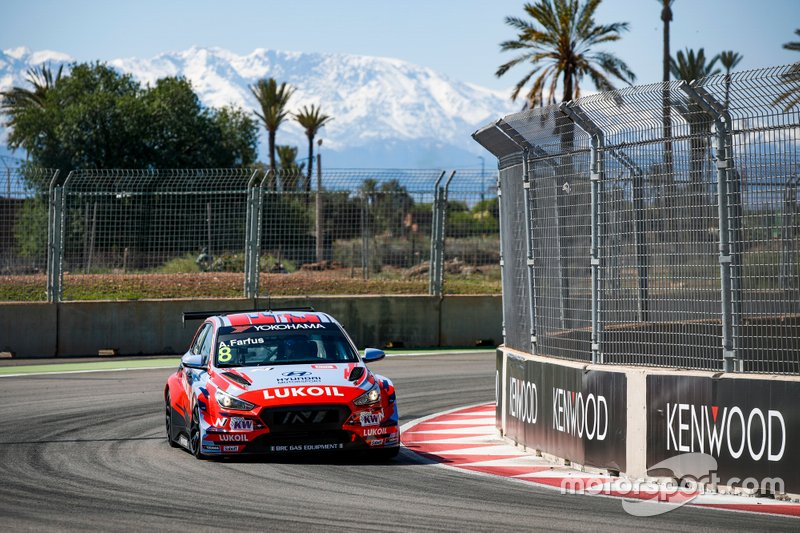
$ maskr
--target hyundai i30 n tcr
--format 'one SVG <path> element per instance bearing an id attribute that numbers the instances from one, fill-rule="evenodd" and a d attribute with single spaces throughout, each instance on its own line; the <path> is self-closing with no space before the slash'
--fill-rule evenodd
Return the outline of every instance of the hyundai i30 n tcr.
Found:
<path id="1" fill-rule="evenodd" d="M 362 357 L 342 326 L 329 315 L 311 310 L 275 310 L 227 314 L 185 313 L 184 318 L 205 318 L 176 372 L 169 376 L 164 392 L 167 440 L 173 447 L 182 446 L 198 457 L 260 453 L 271 454 L 341 450 L 368 450 L 372 455 L 389 458 L 398 454 L 400 441 L 395 390 L 390 380 L 369 370 L 365 364 L 385 357 L 382 351 L 368 348 Z"/>

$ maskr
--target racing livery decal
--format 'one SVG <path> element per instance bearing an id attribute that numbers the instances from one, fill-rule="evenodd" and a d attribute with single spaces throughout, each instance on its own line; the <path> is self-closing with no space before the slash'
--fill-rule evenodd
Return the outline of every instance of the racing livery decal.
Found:
<path id="1" fill-rule="evenodd" d="M 223 314 L 187 313 L 205 319 L 176 372 L 169 377 L 164 391 L 167 441 L 173 446 L 184 447 L 197 457 L 258 453 L 318 452 L 338 450 L 360 449 L 387 459 L 396 456 L 400 447 L 399 418 L 394 387 L 391 381 L 370 371 L 365 364 L 385 357 L 381 350 L 368 349 L 362 358 L 339 323 L 327 314 L 311 311 L 270 311 Z"/>

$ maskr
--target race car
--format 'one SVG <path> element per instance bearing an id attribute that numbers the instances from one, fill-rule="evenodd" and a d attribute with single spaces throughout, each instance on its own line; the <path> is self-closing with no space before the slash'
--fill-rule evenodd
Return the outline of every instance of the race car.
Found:
<path id="1" fill-rule="evenodd" d="M 164 391 L 167 442 L 174 447 L 183 447 L 198 458 L 247 454 L 279 454 L 306 452 L 365 450 L 370 457 L 389 459 L 399 454 L 400 437 L 395 389 L 390 380 L 369 370 L 365 364 L 383 359 L 385 353 L 368 347 L 362 357 L 340 323 L 328 314 L 305 308 L 246 312 L 184 313 L 184 319 L 204 319 L 177 370 L 169 376 Z"/>

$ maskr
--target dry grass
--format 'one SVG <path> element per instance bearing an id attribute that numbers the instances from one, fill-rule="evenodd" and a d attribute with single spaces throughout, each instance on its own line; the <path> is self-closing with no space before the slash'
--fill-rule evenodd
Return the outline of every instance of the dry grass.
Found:
<path id="1" fill-rule="evenodd" d="M 215 272 L 195 273 L 101 274 L 76 274 L 64 273 L 63 294 L 65 300 L 123 300 L 157 298 L 234 298 L 243 296 L 244 277 L 242 273 Z M 387 270 L 364 280 L 360 271 L 351 272 L 349 268 L 323 271 L 299 271 L 289 274 L 260 274 L 261 293 L 276 296 L 322 295 L 383 294 L 426 294 L 428 289 L 427 276 L 408 276 L 403 270 Z M 42 275 L 0 276 L 0 301 L 41 301 L 46 299 L 46 277 Z M 446 292 L 452 294 L 473 294 L 500 293 L 499 273 L 492 272 L 471 276 L 454 276 L 445 282 Z"/>

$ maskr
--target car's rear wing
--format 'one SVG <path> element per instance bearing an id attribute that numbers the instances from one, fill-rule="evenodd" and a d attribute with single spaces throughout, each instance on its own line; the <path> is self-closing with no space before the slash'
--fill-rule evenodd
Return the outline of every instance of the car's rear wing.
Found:
<path id="1" fill-rule="evenodd" d="M 184 323 L 188 320 L 204 320 L 209 317 L 223 315 L 243 313 L 277 312 L 289 312 L 294 311 L 315 312 L 315 308 L 308 306 L 304 307 L 279 308 L 273 309 L 245 309 L 225 310 L 203 311 L 187 311 L 182 313 L 182 320 Z"/>

